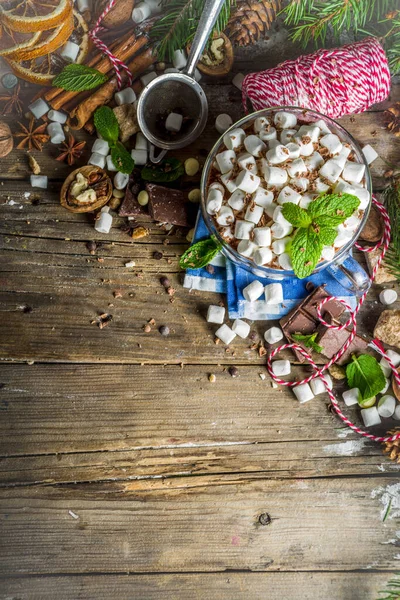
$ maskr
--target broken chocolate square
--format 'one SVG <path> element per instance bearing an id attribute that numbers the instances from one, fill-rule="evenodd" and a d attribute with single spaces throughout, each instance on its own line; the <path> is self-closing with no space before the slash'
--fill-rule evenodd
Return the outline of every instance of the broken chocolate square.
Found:
<path id="1" fill-rule="evenodd" d="M 323 355 L 330 359 L 343 347 L 351 332 L 351 328 L 340 330 L 328 328 L 321 323 L 317 329 L 318 333 L 317 342 L 323 349 Z M 371 340 L 371 338 L 357 334 L 354 338 L 349 347 L 342 356 L 335 364 L 342 365 L 349 362 L 352 354 L 358 354 L 373 353 L 373 350 L 368 348 L 368 345 Z M 334 319 L 327 317 L 326 321 L 335 325 L 340 325 L 340 323 Z"/>
<path id="2" fill-rule="evenodd" d="M 188 218 L 188 214 L 185 194 L 182 191 L 165 187 L 152 183 L 148 183 L 145 188 L 149 195 L 149 213 L 155 221 L 186 227 L 190 226 Z"/>
<path id="3" fill-rule="evenodd" d="M 122 217 L 127 217 L 147 214 L 147 210 L 142 206 L 138 202 L 137 197 L 140 191 L 141 187 L 139 182 L 140 178 L 140 173 L 136 168 L 130 177 L 128 185 L 125 192 L 125 196 L 118 213 Z"/>

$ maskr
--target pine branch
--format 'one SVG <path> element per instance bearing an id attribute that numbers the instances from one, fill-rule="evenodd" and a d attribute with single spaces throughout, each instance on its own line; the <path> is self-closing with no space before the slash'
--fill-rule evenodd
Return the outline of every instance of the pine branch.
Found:
<path id="1" fill-rule="evenodd" d="M 400 600 L 400 579 L 396 578 L 389 581 L 386 585 L 387 589 L 378 592 L 379 596 L 376 600 Z M 381 596 L 381 594 L 386 594 L 385 596 Z"/>
<path id="2" fill-rule="evenodd" d="M 385 257 L 384 262 L 387 269 L 391 273 L 400 281 L 400 176 L 386 189 L 384 193 L 387 209 L 391 224 L 391 242 Z"/>

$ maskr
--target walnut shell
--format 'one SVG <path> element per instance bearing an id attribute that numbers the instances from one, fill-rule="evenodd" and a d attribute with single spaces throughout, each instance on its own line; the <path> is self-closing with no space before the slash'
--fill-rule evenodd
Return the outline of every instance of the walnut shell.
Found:
<path id="1" fill-rule="evenodd" d="M 0 121 L 0 158 L 4 158 L 12 151 L 13 147 L 13 138 L 12 133 L 9 126 L 4 122 Z"/>
<path id="2" fill-rule="evenodd" d="M 63 207 L 74 213 L 81 213 L 90 212 L 102 208 L 111 199 L 113 186 L 111 180 L 103 169 L 92 165 L 88 165 L 73 171 L 65 180 L 60 193 L 60 202 Z M 89 180 L 89 187 L 95 190 L 97 197 L 95 201 L 90 204 L 80 205 L 75 198 L 71 197 L 70 188 L 75 180 L 78 173 L 80 173 Z"/>
<path id="3" fill-rule="evenodd" d="M 119 0 L 110 11 L 104 18 L 101 24 L 110 29 L 118 27 L 126 23 L 132 12 L 135 4 L 135 0 Z M 101 0 L 98 3 L 98 10 L 96 13 L 96 18 L 98 18 L 105 8 L 109 3 L 109 0 Z"/>
<path id="4" fill-rule="evenodd" d="M 203 73 L 207 75 L 214 76 L 223 76 L 228 74 L 231 70 L 233 66 L 234 60 L 233 48 L 232 44 L 229 39 L 224 33 L 220 32 L 221 33 L 215 33 L 212 40 L 223 39 L 224 42 L 222 47 L 222 51 L 224 55 L 224 60 L 220 64 L 210 65 L 206 64 L 200 59 L 196 67 Z M 190 51 L 191 44 L 187 48 L 188 54 Z"/>

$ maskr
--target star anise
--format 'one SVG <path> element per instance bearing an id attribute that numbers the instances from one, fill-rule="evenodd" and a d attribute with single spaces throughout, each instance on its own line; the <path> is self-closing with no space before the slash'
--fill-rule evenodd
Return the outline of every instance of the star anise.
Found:
<path id="1" fill-rule="evenodd" d="M 10 91 L 5 94 L 0 95 L 0 104 L 3 104 L 2 111 L 2 115 L 5 115 L 14 113 L 19 115 L 23 115 L 23 102 L 19 99 L 20 88 L 19 84 Z"/>
<path id="2" fill-rule="evenodd" d="M 49 136 L 45 133 L 47 125 L 46 123 L 35 128 L 35 122 L 34 118 L 31 118 L 28 128 L 19 122 L 18 123 L 21 129 L 22 130 L 13 136 L 23 138 L 16 148 L 20 149 L 24 148 L 28 143 L 28 150 L 30 151 L 34 148 L 41 151 L 44 143 L 45 143 L 49 140 Z"/>
<path id="3" fill-rule="evenodd" d="M 66 161 L 69 166 L 72 166 L 76 161 L 82 154 L 86 143 L 85 141 L 76 142 L 72 134 L 69 134 L 68 141 L 63 143 L 59 150 L 62 153 L 55 160 L 62 161 Z"/>
<path id="4" fill-rule="evenodd" d="M 396 137 L 400 137 L 400 102 L 396 102 L 394 105 L 384 112 L 385 119 L 387 127 Z"/>

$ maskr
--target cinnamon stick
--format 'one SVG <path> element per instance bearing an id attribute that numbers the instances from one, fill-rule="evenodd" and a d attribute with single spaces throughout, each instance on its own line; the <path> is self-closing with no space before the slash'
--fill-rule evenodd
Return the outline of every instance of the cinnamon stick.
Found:
<path id="1" fill-rule="evenodd" d="M 82 128 L 94 113 L 97 108 L 110 102 L 118 86 L 117 78 L 115 76 L 103 85 L 75 108 L 71 112 L 68 121 L 69 126 L 74 130 L 78 130 Z M 156 61 L 156 55 L 151 47 L 127 63 L 133 77 L 137 77 Z M 127 80 L 127 76 L 124 70 L 122 73 L 122 81 L 124 85 Z"/>

